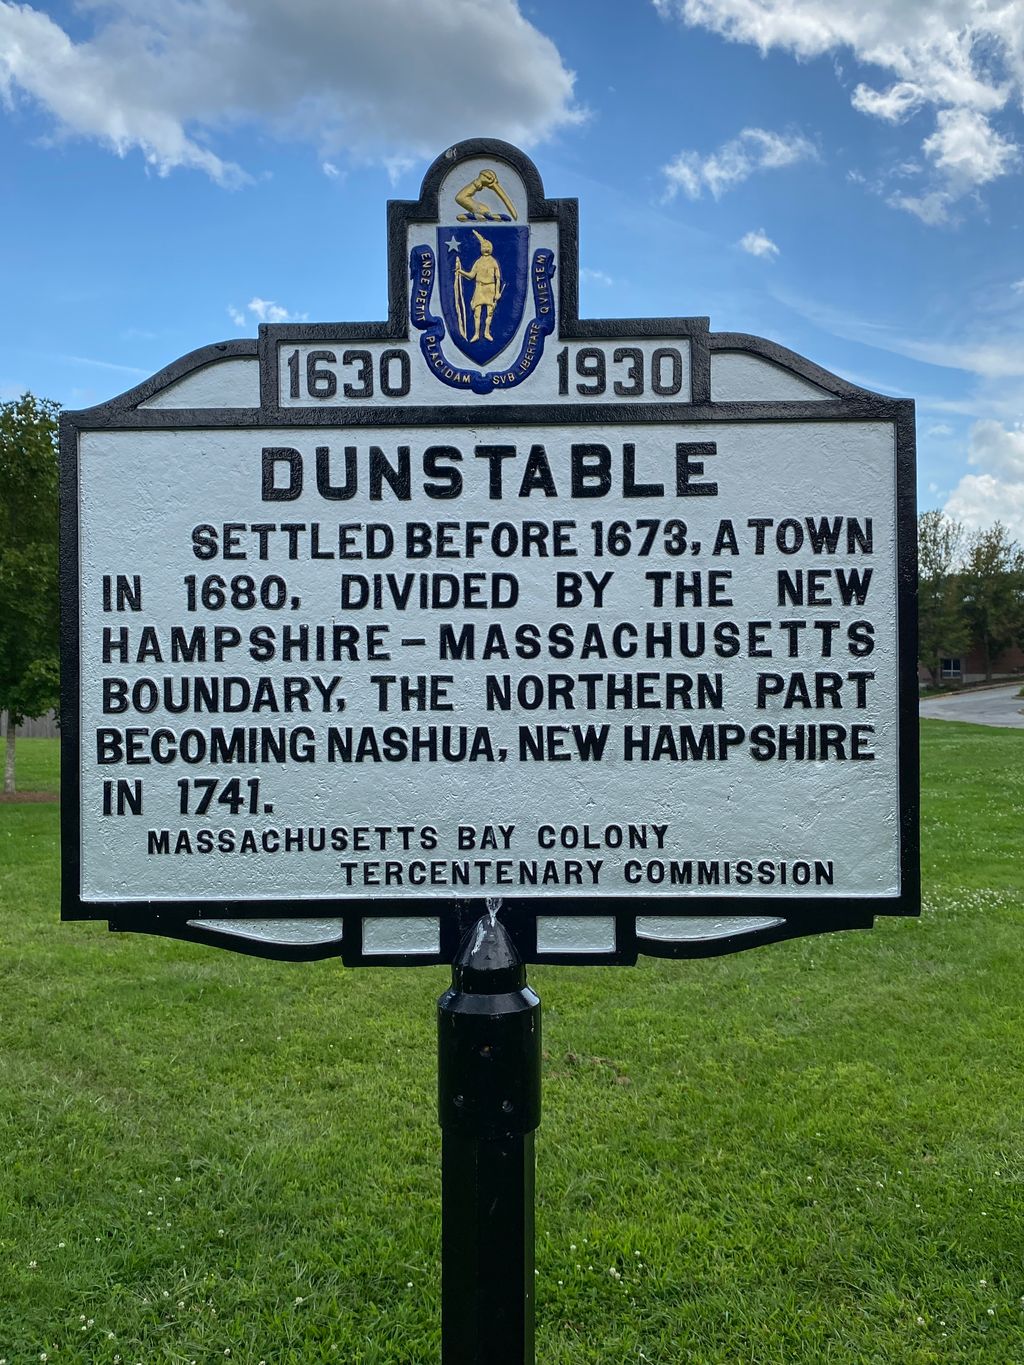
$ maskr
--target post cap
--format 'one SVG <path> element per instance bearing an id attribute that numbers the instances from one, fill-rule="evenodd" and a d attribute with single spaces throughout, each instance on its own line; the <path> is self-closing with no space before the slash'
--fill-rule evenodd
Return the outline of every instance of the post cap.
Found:
<path id="1" fill-rule="evenodd" d="M 473 994 L 497 994 L 522 988 L 526 983 L 526 969 L 509 935 L 501 923 L 488 913 L 482 916 L 465 936 L 453 965 L 453 985 L 456 990 Z"/>

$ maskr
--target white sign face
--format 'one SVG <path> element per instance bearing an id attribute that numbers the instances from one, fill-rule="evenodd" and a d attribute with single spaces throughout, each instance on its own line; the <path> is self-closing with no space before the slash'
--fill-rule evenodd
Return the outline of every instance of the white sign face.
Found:
<path id="1" fill-rule="evenodd" d="M 384 888 L 392 898 L 574 893 L 689 897 L 723 889 L 735 896 L 886 896 L 899 892 L 895 538 L 891 425 L 779 422 L 766 427 L 669 425 L 468 429 L 94 432 L 81 446 L 82 792 L 92 794 L 82 826 L 82 898 L 243 898 L 288 900 L 359 897 Z M 96 795 L 120 781 L 139 794 L 139 818 L 107 819 Z"/>
<path id="2" fill-rule="evenodd" d="M 591 338 L 551 282 L 571 273 L 565 213 L 525 213 L 530 172 L 487 153 L 431 173 L 441 190 L 404 209 L 407 327 L 361 339 L 343 326 L 265 328 L 258 343 L 199 353 L 116 404 L 71 417 L 65 478 L 65 762 L 69 762 L 65 912 L 170 932 L 205 911 L 236 935 L 242 920 L 382 909 L 391 927 L 366 919 L 350 960 L 442 954 L 446 906 L 498 897 L 535 916 L 528 951 L 557 960 L 631 961 L 646 934 L 656 952 L 737 936 L 747 916 L 781 936 L 913 912 L 916 887 L 906 686 L 912 664 L 907 585 L 907 405 L 865 394 L 756 338 L 711 338 L 699 325 L 598 324 Z M 322 922 L 311 919 L 280 931 L 279 943 L 312 943 Z M 515 286 L 521 298 L 503 321 L 499 303 Z M 485 225 L 480 191 L 497 206 Z"/>

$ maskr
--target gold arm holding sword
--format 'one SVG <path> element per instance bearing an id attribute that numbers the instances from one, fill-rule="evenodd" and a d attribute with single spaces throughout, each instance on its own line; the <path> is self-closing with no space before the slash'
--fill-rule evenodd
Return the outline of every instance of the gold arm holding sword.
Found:
<path id="1" fill-rule="evenodd" d="M 457 221 L 463 222 L 473 220 L 491 220 L 500 219 L 500 214 L 489 209 L 486 203 L 474 197 L 482 190 L 489 189 L 501 200 L 513 220 L 517 222 L 518 216 L 515 207 L 501 184 L 495 170 L 484 168 L 474 180 L 455 193 L 456 203 L 469 212 L 458 216 Z"/>

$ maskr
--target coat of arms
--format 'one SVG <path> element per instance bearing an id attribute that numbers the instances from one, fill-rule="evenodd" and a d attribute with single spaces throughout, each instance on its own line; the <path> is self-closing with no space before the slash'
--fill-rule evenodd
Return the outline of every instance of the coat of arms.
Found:
<path id="1" fill-rule="evenodd" d="M 451 204 L 440 203 L 435 248 L 425 244 L 413 248 L 410 262 L 412 278 L 411 319 L 421 333 L 421 350 L 441 382 L 483 393 L 517 384 L 532 373 L 542 353 L 544 339 L 554 328 L 553 251 L 539 248 L 530 260 L 530 226 L 520 224 L 520 207 L 494 167 L 486 165 L 451 195 Z M 475 366 L 489 365 L 508 351 L 505 369 L 489 374 L 464 368 L 445 354 L 447 340 Z M 532 282 L 536 315 L 522 328 Z M 430 311 L 436 289 L 442 317 Z"/>

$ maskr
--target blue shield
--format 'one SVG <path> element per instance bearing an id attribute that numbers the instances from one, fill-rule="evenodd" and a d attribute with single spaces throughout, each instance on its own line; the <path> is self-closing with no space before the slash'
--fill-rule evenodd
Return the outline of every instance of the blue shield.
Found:
<path id="1" fill-rule="evenodd" d="M 438 275 L 441 309 L 452 341 L 471 362 L 486 366 L 510 344 L 520 325 L 528 292 L 529 228 L 480 222 L 475 225 L 438 227 Z"/>

